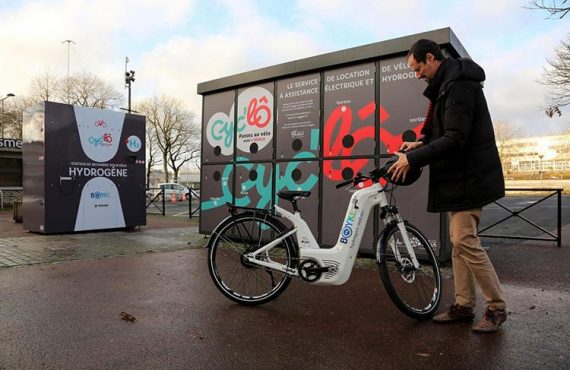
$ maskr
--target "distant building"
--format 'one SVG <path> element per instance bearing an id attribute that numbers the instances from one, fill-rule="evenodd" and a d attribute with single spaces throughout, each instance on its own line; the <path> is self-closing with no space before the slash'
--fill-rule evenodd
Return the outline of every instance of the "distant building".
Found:
<path id="1" fill-rule="evenodd" d="M 0 188 L 13 187 L 22 187 L 22 140 L 18 139 L 0 138 Z"/>
<path id="2" fill-rule="evenodd" d="M 179 173 L 178 183 L 182 184 L 188 187 L 188 188 L 199 189 L 200 187 L 200 171 L 196 169 L 191 169 L 189 170 L 181 170 Z"/>
<path id="3" fill-rule="evenodd" d="M 10 205 L 16 200 L 21 200 L 22 196 L 22 148 L 22 139 L 6 138 L 0 138 L 0 210 L 5 206 Z"/>
<path id="4" fill-rule="evenodd" d="M 169 173 L 169 182 L 179 183 L 188 187 L 189 188 L 196 189 L 200 188 L 200 171 L 197 169 L 181 169 L 179 173 L 178 179 L 174 179 L 173 173 Z M 151 188 L 155 186 L 160 183 L 164 183 L 165 179 L 164 172 L 160 170 L 153 170 L 150 175 L 150 186 Z"/>
<path id="5" fill-rule="evenodd" d="M 150 171 L 149 182 L 148 187 L 152 188 L 153 187 L 160 183 L 164 183 L 164 172 L 161 170 L 157 170 L 155 169 Z"/>
<path id="6" fill-rule="evenodd" d="M 532 179 L 545 178 L 570 179 L 570 133 L 561 135 L 513 139 L 497 143 L 506 178 L 521 178 Z"/>

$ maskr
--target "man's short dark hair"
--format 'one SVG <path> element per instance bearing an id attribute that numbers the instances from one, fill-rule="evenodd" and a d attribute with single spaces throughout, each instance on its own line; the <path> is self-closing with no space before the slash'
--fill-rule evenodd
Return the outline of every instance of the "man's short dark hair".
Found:
<path id="1" fill-rule="evenodd" d="M 411 54 L 417 62 L 424 63 L 426 62 L 426 56 L 428 52 L 434 55 L 435 59 L 441 61 L 446 60 L 438 44 L 432 40 L 424 39 L 420 39 L 413 44 L 408 54 L 408 58 Z"/>

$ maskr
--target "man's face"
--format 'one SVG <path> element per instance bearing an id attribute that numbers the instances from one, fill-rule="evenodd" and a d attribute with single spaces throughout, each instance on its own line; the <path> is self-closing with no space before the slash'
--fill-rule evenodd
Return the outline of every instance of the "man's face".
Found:
<path id="1" fill-rule="evenodd" d="M 430 53 L 426 53 L 426 62 L 418 62 L 412 54 L 408 58 L 408 65 L 415 73 L 416 78 L 423 79 L 428 83 L 434 78 L 439 67 L 442 61 L 435 60 L 435 57 Z"/>

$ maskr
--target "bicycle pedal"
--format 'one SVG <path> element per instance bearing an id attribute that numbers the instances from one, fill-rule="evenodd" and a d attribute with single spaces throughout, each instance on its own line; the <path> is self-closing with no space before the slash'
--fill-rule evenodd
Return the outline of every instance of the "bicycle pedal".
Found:
<path id="1" fill-rule="evenodd" d="M 331 268 L 330 266 L 325 266 L 327 267 L 320 267 L 310 268 L 306 268 L 306 271 L 309 273 L 313 274 L 318 273 L 322 273 L 329 272 Z"/>

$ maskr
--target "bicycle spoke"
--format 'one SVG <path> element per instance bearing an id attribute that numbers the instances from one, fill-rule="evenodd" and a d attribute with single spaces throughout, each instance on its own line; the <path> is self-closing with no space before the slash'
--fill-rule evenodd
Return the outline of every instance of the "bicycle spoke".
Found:
<path id="1" fill-rule="evenodd" d="M 421 265 L 414 269 L 412 260 L 400 231 L 394 227 L 389 230 L 381 246 L 380 255 L 380 268 L 381 276 L 387 291 L 394 302 L 403 312 L 412 317 L 423 318 L 430 316 L 435 310 L 439 302 L 441 292 L 440 287 L 441 282 L 437 265 L 428 241 L 413 227 L 406 225 L 406 230 L 415 255 Z"/>
<path id="2" fill-rule="evenodd" d="M 290 281 L 290 276 L 280 270 L 273 270 L 250 261 L 243 256 L 248 253 L 254 252 L 271 240 L 273 235 L 282 232 L 265 217 L 260 218 L 255 215 L 246 216 L 240 216 L 219 231 L 211 241 L 209 248 L 209 261 L 210 271 L 216 285 L 226 296 L 241 303 L 254 304 L 262 303 L 275 297 L 283 291 Z M 291 247 L 284 242 L 256 256 L 257 260 L 269 263 L 275 263 L 290 267 L 293 262 Z"/>
<path id="3" fill-rule="evenodd" d="M 236 252 L 241 253 L 238 249 L 238 247 L 231 241 L 224 236 L 220 235 L 219 237 L 228 244 L 229 247 L 233 248 Z"/>

